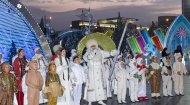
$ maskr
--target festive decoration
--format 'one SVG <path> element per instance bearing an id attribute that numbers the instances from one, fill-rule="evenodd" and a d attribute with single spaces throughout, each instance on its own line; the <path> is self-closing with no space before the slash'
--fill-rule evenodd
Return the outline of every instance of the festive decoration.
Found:
<path id="1" fill-rule="evenodd" d="M 164 42 L 165 38 L 164 31 L 163 33 L 162 29 L 159 28 L 159 29 L 154 30 L 155 35 L 157 35 L 159 39 L 160 43 L 161 42 L 163 48 L 164 46 Z"/>
<path id="2" fill-rule="evenodd" d="M 37 24 L 32 17 L 28 10 L 23 6 L 22 5 L 21 11 L 14 5 L 19 3 L 19 1 L 5 0 L 0 0 L 0 14 L 1 12 L 0 19 L 0 49 L 3 53 L 3 61 L 7 61 L 12 62 L 10 61 L 13 55 L 15 55 L 15 49 L 20 48 L 28 47 L 27 49 L 31 48 L 33 44 L 37 44 L 35 45 L 40 48 L 43 53 L 49 54 L 49 56 L 51 56 L 48 43 L 47 42 L 42 32 Z M 30 54 L 29 53 L 29 58 L 33 57 Z M 29 51 L 30 50 L 26 51 L 29 52 Z M 45 50 L 46 52 L 43 51 Z M 42 48 L 43 46 L 43 50 Z"/>
<path id="3" fill-rule="evenodd" d="M 86 46 L 86 42 L 90 39 L 95 39 L 98 43 L 99 47 L 105 50 L 106 51 L 111 51 L 116 49 L 116 46 L 112 39 L 108 36 L 102 33 L 100 33 L 96 32 L 98 33 L 93 33 L 86 36 L 81 39 L 77 47 L 78 53 L 80 55 L 82 55 L 83 51 L 84 50 Z"/>
<path id="4" fill-rule="evenodd" d="M 142 53 L 142 52 L 139 46 L 135 37 L 133 36 L 131 36 L 128 40 L 129 45 L 130 43 L 131 48 L 133 48 L 135 54 L 136 53 Z"/>
<path id="5" fill-rule="evenodd" d="M 174 21 L 169 28 L 169 29 L 166 34 L 166 38 L 164 43 L 164 47 L 167 47 L 167 51 L 170 52 L 174 51 L 178 45 L 181 45 L 183 49 L 184 48 L 187 47 L 187 49 L 190 49 L 190 23 L 183 15 L 181 15 L 177 17 Z"/>
<path id="6" fill-rule="evenodd" d="M 139 46 L 142 52 L 145 53 L 146 52 L 144 48 L 145 44 L 145 42 L 142 36 L 139 36 L 136 38 Z"/>
<path id="7" fill-rule="evenodd" d="M 156 46 L 154 44 L 150 43 L 148 44 L 146 44 L 144 48 L 146 52 L 145 55 L 146 56 L 151 53 L 153 55 L 157 54 L 156 53 Z"/>
<path id="8" fill-rule="evenodd" d="M 176 34 L 178 37 L 179 38 L 184 37 L 184 39 L 187 35 L 187 32 L 184 27 L 180 27 L 177 31 Z"/>
<path id="9" fill-rule="evenodd" d="M 16 45 L 15 44 L 13 40 L 11 44 L 12 45 L 10 49 L 9 56 L 8 54 L 9 59 L 9 63 L 12 64 L 12 59 L 17 53 Z"/>
<path id="10" fill-rule="evenodd" d="M 157 50 L 162 50 L 163 48 L 161 43 L 158 37 L 159 36 L 153 36 L 152 39 L 154 43 L 156 46 Z"/>
<path id="11" fill-rule="evenodd" d="M 146 44 L 152 44 L 152 42 L 147 30 L 146 29 L 142 29 L 141 32 L 143 38 Z"/>

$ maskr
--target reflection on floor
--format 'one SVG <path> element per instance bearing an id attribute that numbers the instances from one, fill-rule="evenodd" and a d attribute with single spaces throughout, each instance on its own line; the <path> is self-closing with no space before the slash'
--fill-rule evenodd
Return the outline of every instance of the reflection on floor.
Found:
<path id="1" fill-rule="evenodd" d="M 127 96 L 126 101 L 128 102 L 125 104 L 118 104 L 117 101 L 117 97 L 115 96 L 103 102 L 107 103 L 107 105 L 190 105 L 190 77 L 184 77 L 184 88 L 185 88 L 184 90 L 185 96 L 181 96 L 167 97 L 163 97 L 163 96 L 160 98 L 156 99 L 152 99 L 150 93 L 150 86 L 151 85 L 147 84 L 147 94 L 150 99 L 146 101 L 141 102 L 131 103 L 130 99 L 128 95 Z M 88 105 L 88 103 L 84 101 L 82 101 L 81 105 Z M 98 104 L 95 102 L 96 103 L 92 103 L 92 105 L 100 105 Z M 173 93 L 174 95 L 174 92 Z"/>

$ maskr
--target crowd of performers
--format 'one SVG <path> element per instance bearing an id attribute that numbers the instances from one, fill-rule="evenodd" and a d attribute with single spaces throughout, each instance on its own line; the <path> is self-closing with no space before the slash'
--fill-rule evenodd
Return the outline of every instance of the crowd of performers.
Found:
<path id="1" fill-rule="evenodd" d="M 129 53 L 124 56 L 125 54 L 117 56 L 117 55 L 120 53 L 116 50 L 110 52 L 104 51 L 99 48 L 96 40 L 92 39 L 87 42 L 86 46 L 87 50 L 81 59 L 77 54 L 76 50 L 71 50 L 71 57 L 69 58 L 66 57 L 66 49 L 62 48 L 58 45 L 54 46 L 55 55 L 53 55 L 49 64 L 40 52 L 39 48 L 34 49 L 36 53 L 30 62 L 27 60 L 24 54 L 24 50 L 19 48 L 18 53 L 19 54 L 14 57 L 12 63 L 12 67 L 8 62 L 4 62 L 1 64 L 0 83 L 0 105 L 38 105 L 41 103 L 48 103 L 48 105 L 80 105 L 81 99 L 89 102 L 90 105 L 93 102 L 98 102 L 98 104 L 107 105 L 103 102 L 117 94 L 118 103 L 126 103 L 126 99 L 127 89 L 129 89 L 130 100 L 133 102 L 148 100 L 147 93 L 147 82 L 149 82 L 151 86 L 151 94 L 152 98 L 156 98 L 160 97 L 161 92 L 161 88 L 163 88 L 163 96 L 174 96 L 173 91 L 173 87 L 172 83 L 174 83 L 174 87 L 175 95 L 184 95 L 183 76 L 188 73 L 186 68 L 190 69 L 188 63 L 190 62 L 188 53 L 183 54 L 182 50 L 180 46 L 171 54 L 167 53 L 167 47 L 162 51 L 162 55 L 158 56 L 149 55 L 146 61 L 141 53 L 133 56 Z M 182 64 L 182 58 L 185 57 L 186 65 Z M 114 62 L 114 58 L 116 55 L 117 57 L 117 62 Z M 163 87 L 161 87 L 161 83 L 163 83 Z M 160 58 L 163 60 L 160 63 Z M 0 59 L 2 56 L 0 53 Z"/>

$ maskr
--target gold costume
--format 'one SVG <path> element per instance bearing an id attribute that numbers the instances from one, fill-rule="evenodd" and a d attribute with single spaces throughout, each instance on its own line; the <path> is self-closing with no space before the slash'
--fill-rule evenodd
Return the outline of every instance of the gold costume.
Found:
<path id="1" fill-rule="evenodd" d="M 60 92 L 61 88 L 60 90 L 61 86 L 60 79 L 58 75 L 59 74 L 49 72 L 46 78 L 46 83 L 45 81 L 46 87 L 44 91 L 44 92 L 46 95 L 48 99 L 48 105 L 57 105 L 57 97 L 63 94 L 63 90 L 61 91 Z"/>
<path id="2" fill-rule="evenodd" d="M 16 79 L 16 78 L 13 74 L 9 73 L 10 74 L 6 75 L 3 73 L 1 73 L 0 76 L 0 105 L 13 105 L 14 96 L 14 92 L 16 91 L 18 85 Z"/>

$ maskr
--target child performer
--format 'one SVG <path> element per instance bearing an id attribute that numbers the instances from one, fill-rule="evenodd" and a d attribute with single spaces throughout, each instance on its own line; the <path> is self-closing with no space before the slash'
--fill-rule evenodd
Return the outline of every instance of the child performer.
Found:
<path id="1" fill-rule="evenodd" d="M 184 86 L 183 79 L 183 75 L 187 74 L 187 71 L 185 66 L 182 62 L 182 55 L 179 53 L 175 53 L 175 55 L 174 55 L 176 60 L 174 64 L 173 65 L 174 80 L 174 87 L 176 95 L 184 95 L 184 87 L 183 84 Z"/>
<path id="2" fill-rule="evenodd" d="M 28 72 L 26 76 L 26 85 L 28 86 L 27 91 L 27 95 L 28 95 L 27 97 L 28 101 L 28 105 L 39 105 L 40 91 L 42 90 L 43 82 L 44 84 L 43 79 L 43 78 L 39 71 L 36 70 L 38 70 L 38 66 L 37 61 L 36 59 L 32 59 L 29 64 L 29 68 Z"/>
<path id="3" fill-rule="evenodd" d="M 160 85 L 161 81 L 160 83 L 161 75 L 161 69 L 158 63 L 157 62 L 157 57 L 153 56 L 152 58 L 152 62 L 149 67 L 148 70 L 149 70 L 151 75 L 152 75 L 150 79 L 148 80 L 150 80 L 151 88 L 151 95 L 152 97 L 156 97 L 156 98 L 160 97 Z"/>
<path id="4" fill-rule="evenodd" d="M 137 96 L 138 92 L 138 71 L 139 71 L 136 66 L 136 62 L 135 58 L 131 59 L 129 61 L 129 69 L 130 81 L 129 79 L 130 85 L 130 90 L 131 88 L 130 92 L 131 90 L 130 94 L 130 98 L 132 102 L 139 101 Z"/>
<path id="5" fill-rule="evenodd" d="M 79 56 L 74 56 L 73 59 L 73 64 L 71 68 L 73 74 L 74 74 L 73 78 L 74 77 L 73 79 L 71 75 L 71 77 L 73 80 L 73 84 L 74 90 L 73 88 L 74 100 L 74 105 L 80 105 L 80 103 L 82 95 L 82 86 L 84 82 L 85 84 L 86 80 L 84 70 L 84 69 L 80 64 L 80 60 Z"/>
<path id="6" fill-rule="evenodd" d="M 161 60 L 163 60 L 164 66 L 162 68 L 162 73 L 161 71 L 163 83 L 163 95 L 166 96 L 173 96 L 172 93 L 172 67 L 170 62 L 170 58 L 169 57 L 165 57 Z"/>
<path id="7" fill-rule="evenodd" d="M 147 68 L 144 64 L 143 62 L 142 55 L 137 55 L 136 57 L 137 63 L 137 67 L 139 70 L 138 74 L 140 78 L 139 77 L 138 91 L 138 100 L 143 101 L 148 99 L 148 97 L 146 95 L 146 77 L 148 73 L 147 72 Z"/>
<path id="8" fill-rule="evenodd" d="M 2 63 L 1 67 L 2 73 L 0 75 L 0 105 L 13 105 L 14 95 L 15 91 L 16 92 L 18 84 L 17 83 L 16 77 L 11 73 L 10 72 L 11 67 L 9 63 L 7 62 L 3 62 L 5 63 Z"/>
<path id="9" fill-rule="evenodd" d="M 48 99 L 48 104 L 46 105 L 57 105 L 57 100 L 58 96 L 62 96 L 63 94 L 63 88 L 62 88 L 59 76 L 56 72 L 56 66 L 54 62 L 51 62 L 49 65 L 48 69 L 49 69 L 48 75 L 47 75 L 45 84 L 46 86 L 44 92 L 46 95 Z"/>
<path id="10" fill-rule="evenodd" d="M 118 99 L 118 103 L 123 103 L 121 102 L 126 103 L 125 98 L 126 100 L 126 92 L 127 88 L 126 84 L 127 80 L 129 77 L 129 75 L 125 69 L 125 65 L 124 62 L 119 62 L 119 66 L 118 69 L 119 69 L 116 73 L 116 78 L 118 82 L 118 93 L 117 97 Z"/>

